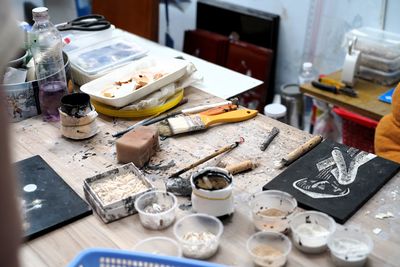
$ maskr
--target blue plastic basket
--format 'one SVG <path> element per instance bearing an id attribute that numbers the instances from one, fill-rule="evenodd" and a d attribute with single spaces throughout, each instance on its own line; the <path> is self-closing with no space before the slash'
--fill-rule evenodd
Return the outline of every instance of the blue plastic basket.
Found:
<path id="1" fill-rule="evenodd" d="M 175 257 L 158 255 L 133 251 L 127 251 L 114 249 L 98 248 L 90 248 L 82 251 L 67 267 L 223 267 L 223 265 L 202 261 Z"/>

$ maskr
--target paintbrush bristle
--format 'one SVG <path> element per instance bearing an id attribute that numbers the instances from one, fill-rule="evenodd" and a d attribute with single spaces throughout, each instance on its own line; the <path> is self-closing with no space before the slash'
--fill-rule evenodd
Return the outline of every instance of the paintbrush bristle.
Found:
<path id="1" fill-rule="evenodd" d="M 188 132 L 200 130 L 207 128 L 201 119 L 202 118 L 198 115 L 194 115 L 190 116 L 183 116 L 167 119 L 170 130 L 173 133 L 170 135 L 175 135 Z"/>
<path id="2" fill-rule="evenodd" d="M 159 135 L 164 137 L 168 137 L 173 135 L 173 133 L 169 125 L 168 121 L 162 121 L 158 126 Z"/>

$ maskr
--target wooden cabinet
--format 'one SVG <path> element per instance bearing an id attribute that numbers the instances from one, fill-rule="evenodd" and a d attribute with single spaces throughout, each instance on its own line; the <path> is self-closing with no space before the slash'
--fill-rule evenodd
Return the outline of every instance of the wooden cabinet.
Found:
<path id="1" fill-rule="evenodd" d="M 273 59 L 273 51 L 269 49 L 241 41 L 231 41 L 228 46 L 228 50 L 226 60 L 225 67 L 255 78 L 263 81 L 265 83 L 252 90 L 243 94 L 240 98 L 240 104 L 249 108 L 258 109 L 261 113 L 265 105 L 268 92 L 268 83 L 270 79 L 272 61 Z"/>
<path id="2" fill-rule="evenodd" d="M 183 52 L 190 54 L 208 61 L 219 65 L 224 66 L 226 61 L 226 56 L 228 48 L 229 41 L 228 37 L 208 31 L 202 30 L 196 29 L 198 30 L 191 30 L 185 31 L 184 38 L 184 43 Z"/>
<path id="3" fill-rule="evenodd" d="M 274 55 L 272 50 L 242 41 L 231 41 L 228 37 L 215 33 L 199 29 L 194 30 L 185 31 L 184 44 L 184 52 L 206 60 L 260 80 L 264 81 L 264 84 L 254 89 L 239 96 L 240 104 L 244 106 L 262 111 L 266 103 L 268 91 L 268 86 L 271 75 L 271 68 Z"/>
<path id="4" fill-rule="evenodd" d="M 114 1 L 102 0 L 92 0 L 92 9 L 94 14 L 100 14 L 105 16 L 107 20 L 108 20 L 117 27 L 127 31 L 138 35 L 153 41 L 158 42 L 159 14 L 159 0 L 118 0 Z"/>

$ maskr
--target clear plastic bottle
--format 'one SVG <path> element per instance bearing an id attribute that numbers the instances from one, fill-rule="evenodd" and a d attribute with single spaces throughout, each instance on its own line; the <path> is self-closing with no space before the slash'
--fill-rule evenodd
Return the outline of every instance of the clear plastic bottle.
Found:
<path id="1" fill-rule="evenodd" d="M 318 78 L 318 74 L 316 70 L 313 68 L 313 64 L 310 62 L 304 62 L 302 66 L 302 69 L 298 78 L 298 81 L 299 85 L 307 83 L 311 83 L 311 81 L 315 80 Z M 313 104 L 312 98 L 305 95 L 303 99 L 304 103 L 304 130 L 310 131 L 309 130 L 311 117 L 311 113 Z"/>
<path id="2" fill-rule="evenodd" d="M 48 9 L 45 7 L 39 7 L 32 10 L 33 18 L 35 22 L 30 33 L 31 51 L 34 60 L 36 77 L 38 81 L 39 89 L 39 98 L 40 106 L 44 121 L 59 121 L 59 113 L 60 101 L 63 95 L 65 95 L 67 91 L 67 87 L 62 50 L 62 39 L 60 34 L 53 24 L 49 20 Z"/>

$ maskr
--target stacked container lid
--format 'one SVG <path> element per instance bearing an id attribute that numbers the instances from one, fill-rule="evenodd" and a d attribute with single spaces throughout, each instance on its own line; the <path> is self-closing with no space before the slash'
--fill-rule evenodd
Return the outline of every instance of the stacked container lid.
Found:
<path id="1" fill-rule="evenodd" d="M 400 35 L 382 30 L 365 27 L 364 28 L 354 29 L 346 34 L 346 40 L 348 41 L 352 40 L 356 37 L 355 49 L 361 51 L 361 56 L 359 66 L 359 70 L 358 77 L 384 85 L 392 85 L 400 80 Z"/>

